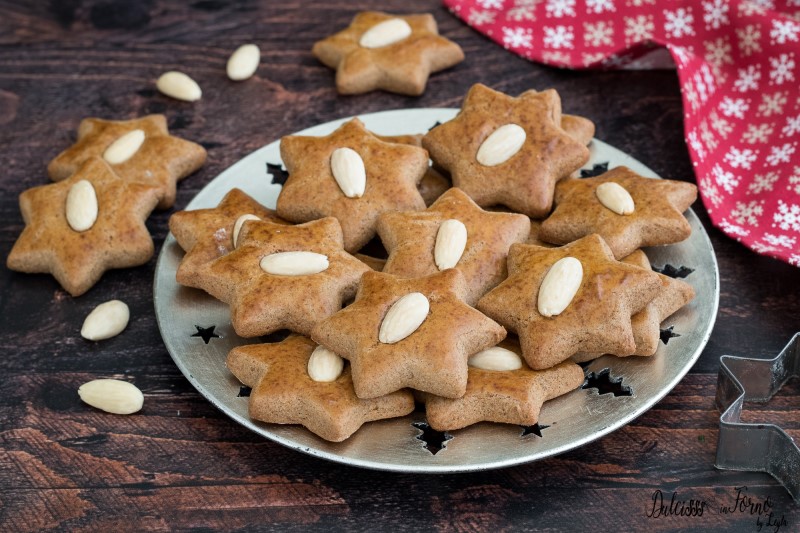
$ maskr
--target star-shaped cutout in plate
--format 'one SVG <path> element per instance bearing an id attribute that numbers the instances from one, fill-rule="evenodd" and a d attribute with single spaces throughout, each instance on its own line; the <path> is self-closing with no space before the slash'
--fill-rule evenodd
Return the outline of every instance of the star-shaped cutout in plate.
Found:
<path id="1" fill-rule="evenodd" d="M 542 218 L 551 212 L 555 183 L 580 168 L 589 159 L 589 151 L 583 143 L 574 139 L 561 128 L 562 119 L 560 98 L 554 90 L 539 92 L 530 90 L 515 98 L 493 90 L 481 84 L 476 84 L 469 90 L 459 114 L 452 120 L 430 131 L 423 139 L 423 147 L 428 150 L 434 162 L 450 173 L 454 186 L 462 189 L 479 205 L 484 207 L 501 204 L 533 218 Z M 486 140 L 501 127 L 516 125 L 525 132 L 524 141 L 516 152 L 503 162 L 490 166 L 478 162 L 478 152 Z"/>
<path id="2" fill-rule="evenodd" d="M 356 393 L 361 398 L 377 397 L 407 387 L 445 397 L 455 398 L 463 395 L 466 389 L 468 372 L 467 361 L 470 355 L 496 344 L 505 337 L 505 329 L 464 302 L 466 287 L 462 274 L 453 268 L 423 278 L 403 279 L 388 274 L 369 272 L 364 274 L 354 303 L 318 324 L 311 333 L 313 339 L 351 362 Z M 413 292 L 421 293 L 429 301 L 429 312 L 420 325 L 408 336 L 392 344 L 379 341 L 379 331 L 389 309 L 401 298 Z"/>
<path id="3" fill-rule="evenodd" d="M 330 135 L 322 137 L 300 136 L 283 137 L 280 144 L 281 156 L 290 175 L 277 200 L 277 212 L 281 218 L 297 223 L 333 216 L 338 219 L 342 227 L 345 249 L 351 253 L 360 249 L 375 235 L 378 216 L 386 211 L 419 211 L 425 209 L 424 201 L 417 189 L 417 185 L 428 168 L 429 159 L 426 151 L 419 147 L 382 141 L 366 129 L 360 120 L 354 119 L 343 125 Z M 362 197 L 349 197 L 344 194 L 333 175 L 331 161 L 333 152 L 340 148 L 349 148 L 357 152 L 364 164 L 366 175 L 366 185 Z"/>
<path id="4" fill-rule="evenodd" d="M 312 52 L 323 64 L 336 70 L 336 86 L 339 94 L 359 94 L 378 89 L 396 93 L 415 96 L 423 93 L 430 74 L 450 67 L 464 60 L 464 53 L 457 44 L 439 35 L 435 19 L 429 14 L 396 16 L 380 12 L 363 12 L 356 15 L 349 27 L 314 44 Z M 361 41 L 365 33 L 377 25 L 391 19 L 400 19 L 399 25 L 407 24 L 411 34 L 400 40 L 386 45 L 373 48 L 362 46 Z"/>
<path id="5" fill-rule="evenodd" d="M 340 442 L 348 438 L 366 422 L 408 415 L 414 410 L 414 399 L 410 391 L 398 391 L 382 397 L 371 399 L 359 399 L 354 392 L 349 366 L 345 364 L 344 370 L 336 380 L 331 382 L 318 382 L 311 379 L 308 373 L 309 360 L 317 344 L 305 337 L 293 335 L 279 343 L 246 345 L 235 348 L 229 353 L 226 364 L 231 371 L 243 384 L 252 388 L 249 398 L 249 411 L 251 418 L 269 423 L 284 424 L 300 424 L 324 439 L 335 442 Z"/>
<path id="6" fill-rule="evenodd" d="M 285 224 L 272 209 L 267 208 L 239 189 L 235 188 L 228 193 L 215 208 L 176 212 L 169 218 L 169 226 L 178 243 L 186 252 L 177 269 L 176 278 L 181 285 L 207 290 L 210 264 L 216 259 L 234 250 L 233 235 L 236 222 L 242 215 L 253 215 L 261 219 L 280 224 Z"/>
<path id="7" fill-rule="evenodd" d="M 561 362 L 580 352 L 631 355 L 636 349 L 630 317 L 643 309 L 662 287 L 657 273 L 616 261 L 602 238 L 594 234 L 559 248 L 544 248 L 532 245 L 516 244 L 511 247 L 508 259 L 509 278 L 484 296 L 477 304 L 477 308 L 519 335 L 524 359 L 534 369 L 545 369 Z M 540 287 L 545 276 L 556 262 L 564 257 L 572 257 L 581 262 L 583 274 L 577 291 L 565 309 L 558 315 L 547 317 L 539 313 L 537 304 Z"/>
<path id="8" fill-rule="evenodd" d="M 289 226 L 254 220 L 244 222 L 240 231 L 237 249 L 214 261 L 210 266 L 207 291 L 218 299 L 230 304 L 232 326 L 240 337 L 256 337 L 284 329 L 308 335 L 315 324 L 339 310 L 343 302 L 354 295 L 362 273 L 369 270 L 368 266 L 343 250 L 341 229 L 336 219 L 330 217 L 296 226 Z M 268 273 L 260 267 L 262 259 L 269 255 L 283 252 L 310 252 L 327 256 L 328 267 L 318 273 L 303 275 L 281 275 Z"/>
<path id="9" fill-rule="evenodd" d="M 542 223 L 539 234 L 539 239 L 557 244 L 564 244 L 593 233 L 601 234 L 618 259 L 624 257 L 641 247 L 669 244 L 679 242 L 689 237 L 691 228 L 683 213 L 697 198 L 697 187 L 693 184 L 679 181 L 645 178 L 624 167 L 618 167 L 597 177 L 565 180 L 557 184 L 555 198 L 556 207 L 551 216 Z M 602 204 L 596 193 L 599 186 L 611 181 L 623 187 L 633 199 L 634 211 L 626 215 L 619 214 Z"/>
<path id="10" fill-rule="evenodd" d="M 440 271 L 434 259 L 434 252 L 440 227 L 447 220 L 456 219 L 466 227 L 467 239 L 465 248 L 454 268 L 461 271 L 468 285 L 466 302 L 472 305 L 484 294 L 506 278 L 506 256 L 511 245 L 516 242 L 525 242 L 531 229 L 530 218 L 520 214 L 484 211 L 458 188 L 451 188 L 424 212 L 392 212 L 382 214 L 378 222 L 378 233 L 389 254 L 383 272 L 409 278 L 426 276 Z"/>
<path id="11" fill-rule="evenodd" d="M 20 207 L 26 226 L 8 256 L 7 264 L 10 269 L 30 273 L 51 273 L 71 296 L 78 296 L 89 290 L 100 278 L 106 270 L 136 266 L 146 263 L 153 256 L 154 248 L 152 239 L 145 225 L 145 220 L 157 204 L 159 195 L 156 187 L 142 183 L 130 182 L 116 175 L 101 158 L 90 158 L 67 180 L 26 190 L 19 196 Z M 67 220 L 66 209 L 67 197 L 72 186 L 83 180 L 89 181 L 94 189 L 98 208 L 96 221 L 90 228 L 83 231 L 74 231 Z"/>
<path id="12" fill-rule="evenodd" d="M 112 121 L 93 118 L 84 119 L 79 126 L 76 143 L 65 150 L 48 164 L 48 173 L 53 181 L 58 181 L 68 178 L 88 159 L 94 157 L 102 157 L 109 146 L 122 136 L 136 130 L 144 131 L 144 140 L 136 152 L 124 162 L 111 165 L 114 172 L 126 180 L 132 182 L 141 182 L 154 185 L 159 188 L 159 208 L 164 209 L 171 207 L 174 203 L 176 194 L 176 182 L 193 173 L 203 165 L 206 159 L 206 150 L 198 144 L 169 135 L 166 118 L 162 115 L 149 115 L 142 118 L 123 121 Z"/>

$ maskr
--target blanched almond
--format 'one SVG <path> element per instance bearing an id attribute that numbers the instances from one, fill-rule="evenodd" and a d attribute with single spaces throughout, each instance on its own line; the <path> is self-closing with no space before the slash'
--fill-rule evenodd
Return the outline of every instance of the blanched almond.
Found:
<path id="1" fill-rule="evenodd" d="M 242 226 L 246 221 L 251 220 L 262 220 L 255 215 L 251 214 L 244 214 L 239 217 L 236 221 L 234 225 L 233 232 L 233 245 L 235 249 L 238 245 L 238 237 L 241 230 Z"/>
<path id="2" fill-rule="evenodd" d="M 123 331 L 129 322 L 130 314 L 128 306 L 124 302 L 117 300 L 112 300 L 99 305 L 85 318 L 81 331 L 81 336 L 89 340 L 97 341 L 107 339 L 117 335 Z"/>
<path id="3" fill-rule="evenodd" d="M 80 232 L 88 230 L 93 226 L 97 219 L 99 207 L 96 192 L 91 182 L 84 180 L 80 180 L 71 186 L 67 194 L 65 209 L 66 219 L 70 227 L 75 231 Z"/>
<path id="4" fill-rule="evenodd" d="M 564 257 L 553 264 L 545 276 L 540 287 L 538 297 L 538 310 L 540 314 L 546 317 L 556 316 L 562 313 L 572 301 L 582 282 L 583 270 L 581 262 L 573 257 Z"/>
<path id="5" fill-rule="evenodd" d="M 260 50 L 258 46 L 254 44 L 246 44 L 239 47 L 230 57 L 227 63 L 226 69 L 228 77 L 234 81 L 241 81 L 250 78 L 256 71 L 259 65 L 260 59 Z"/>
<path id="6" fill-rule="evenodd" d="M 344 147 L 335 150 L 331 156 L 331 170 L 334 178 L 345 196 L 349 198 L 356 198 L 361 197 L 364 193 L 366 185 L 366 174 L 364 162 L 360 155 L 354 150 L 350 148 Z"/>
<path id="7" fill-rule="evenodd" d="M 496 346 L 477 353 L 471 356 L 468 361 L 469 366 L 485 370 L 504 371 L 516 370 L 522 368 L 522 362 L 520 356 L 512 351 L 499 346 Z"/>
<path id="8" fill-rule="evenodd" d="M 633 213 L 635 209 L 634 200 L 628 191 L 622 186 L 615 182 L 604 182 L 596 188 L 596 195 L 598 199 L 603 206 L 620 215 L 628 215 Z"/>
<path id="9" fill-rule="evenodd" d="M 448 219 L 441 224 L 438 230 L 434 250 L 434 260 L 436 265 L 439 270 L 443 270 L 454 267 L 458 262 L 463 254 L 467 241 L 467 230 L 465 225 L 460 221 L 456 219 Z"/>
<path id="10" fill-rule="evenodd" d="M 359 41 L 360 46 L 371 49 L 378 48 L 390 45 L 405 39 L 411 35 L 412 31 L 411 27 L 405 20 L 398 18 L 392 18 L 379 23 L 372 27 L 363 34 Z"/>
<path id="11" fill-rule="evenodd" d="M 387 344 L 394 344 L 406 338 L 417 330 L 427 317 L 429 310 L 429 301 L 423 293 L 416 292 L 407 294 L 399 299 L 390 307 L 381 324 L 379 332 L 379 342 Z"/>
<path id="12" fill-rule="evenodd" d="M 109 164 L 114 165 L 123 163 L 129 159 L 139 150 L 145 139 L 145 132 L 139 128 L 128 132 L 119 137 L 107 147 L 102 156 Z"/>
<path id="13" fill-rule="evenodd" d="M 344 365 L 344 360 L 338 355 L 332 351 L 320 345 L 315 348 L 309 359 L 307 369 L 309 377 L 314 381 L 319 382 L 333 382 L 341 375 Z"/>
<path id="14" fill-rule="evenodd" d="M 267 273 L 275 275 L 294 276 L 300 276 L 316 274 L 326 270 L 329 266 L 329 262 L 327 256 L 313 252 L 303 251 L 291 251 L 274 253 L 263 257 L 260 262 L 260 267 Z"/>
<path id="15" fill-rule="evenodd" d="M 504 125 L 498 128 L 488 137 L 484 141 L 479 148 L 476 157 L 477 161 L 482 165 L 487 166 L 496 166 L 505 162 L 515 155 L 522 147 L 526 139 L 526 133 L 524 129 L 518 125 L 512 123 Z"/>
<path id="16" fill-rule="evenodd" d="M 134 413 L 142 409 L 144 398 L 142 392 L 134 385 L 125 381 L 110 379 L 97 379 L 79 386 L 78 393 L 82 401 L 94 407 L 109 413 L 126 415 Z"/>
<path id="17" fill-rule="evenodd" d="M 202 96 L 202 92 L 199 86 L 194 80 L 184 73 L 176 71 L 170 71 L 161 75 L 157 81 L 156 85 L 158 90 L 167 96 L 180 100 L 191 102 L 199 100 Z"/>

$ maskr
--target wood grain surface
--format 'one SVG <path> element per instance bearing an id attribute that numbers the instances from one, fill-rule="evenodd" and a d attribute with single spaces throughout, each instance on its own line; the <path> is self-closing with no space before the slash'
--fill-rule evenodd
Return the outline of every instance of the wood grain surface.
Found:
<path id="1" fill-rule="evenodd" d="M 781 528 L 763 525 L 761 531 L 800 531 L 800 511 L 784 490 L 766 474 L 717 471 L 713 466 L 719 418 L 714 402 L 719 355 L 773 356 L 800 327 L 800 269 L 756 255 L 712 228 L 699 201 L 695 206 L 711 236 L 722 276 L 719 315 L 709 345 L 689 375 L 662 401 L 630 425 L 584 447 L 544 461 L 494 471 L 454 475 L 402 475 L 361 470 L 312 458 L 261 438 L 227 419 L 191 387 L 167 354 L 155 322 L 151 293 L 155 259 L 141 267 L 109 273 L 80 299 L 68 296 L 50 276 L 0 271 L 0 530 L 228 530 L 347 531 L 680 530 L 758 531 L 758 516 L 748 507 L 725 514 L 719 509 L 735 505 L 738 486 L 753 504 L 767 502 Z M 16 198 L 26 188 L 47 183 L 46 163 L 73 141 L 80 119 L 91 116 L 119 119 L 164 112 L 174 133 L 205 145 L 210 160 L 200 172 L 179 184 L 176 209 L 181 209 L 210 179 L 248 153 L 291 132 L 347 115 L 399 108 L 457 106 L 472 83 L 481 82 L 508 93 L 553 87 L 561 93 L 565 112 L 587 116 L 597 123 L 597 137 L 627 152 L 668 179 L 694 179 L 683 138 L 681 98 L 674 71 L 577 72 L 547 68 L 510 55 L 454 18 L 434 0 L 238 1 L 90 0 L 0 1 L 0 254 L 5 258 L 23 226 Z M 346 26 L 356 11 L 433 12 L 443 34 L 463 46 L 467 60 L 451 70 L 432 76 L 424 96 L 413 98 L 382 93 L 340 98 L 333 89 L 333 74 L 309 54 L 313 42 Z M 133 382 L 146 393 L 144 410 L 130 417 L 107 415 L 81 403 L 75 391 L 81 383 L 99 377 L 120 377 Z M 131 305 L 131 324 L 121 336 L 97 344 L 78 335 L 83 318 L 95 305 L 115 297 Z M 749 420 L 778 423 L 800 437 L 800 384 L 791 381 L 769 405 L 747 407 Z M 190 105 L 157 94 L 153 83 L 161 72 L 176 68 L 186 71 L 203 86 L 203 100 Z M 259 44 L 263 57 L 256 77 L 241 84 L 224 77 L 227 56 L 247 41 Z M 668 509 L 672 498 L 707 502 L 703 516 L 652 516 L 653 499 L 660 490 Z M 159 211 L 147 221 L 158 250 L 167 233 L 168 211 Z"/>

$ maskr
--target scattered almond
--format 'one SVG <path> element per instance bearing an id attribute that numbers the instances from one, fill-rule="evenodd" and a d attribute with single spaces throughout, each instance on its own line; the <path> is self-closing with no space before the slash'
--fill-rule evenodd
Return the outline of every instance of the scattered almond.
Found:
<path id="1" fill-rule="evenodd" d="M 538 310 L 540 314 L 546 317 L 556 316 L 562 313 L 572 301 L 582 282 L 583 274 L 582 264 L 577 258 L 567 256 L 559 260 L 550 267 L 541 284 L 538 296 Z"/>
<path id="2" fill-rule="evenodd" d="M 499 346 L 496 346 L 477 353 L 471 356 L 468 361 L 469 366 L 485 370 L 502 371 L 507 371 L 516 370 L 522 368 L 522 362 L 520 356 L 512 351 Z"/>
<path id="3" fill-rule="evenodd" d="M 343 147 L 335 150 L 331 156 L 331 170 L 334 178 L 345 196 L 349 198 L 360 198 L 364 193 L 366 185 L 366 173 L 363 160 L 359 154 L 351 148 Z"/>
<path id="4" fill-rule="evenodd" d="M 448 219 L 441 224 L 438 230 L 434 250 L 434 261 L 439 270 L 443 270 L 454 267 L 458 262 L 463 254 L 467 241 L 467 230 L 465 225 L 460 221 L 456 219 Z"/>
<path id="5" fill-rule="evenodd" d="M 615 182 L 604 182 L 596 188 L 596 195 L 598 199 L 603 206 L 620 215 L 628 215 L 633 213 L 635 209 L 634 200 L 628 191 L 622 186 Z"/>
<path id="6" fill-rule="evenodd" d="M 256 71 L 259 65 L 260 59 L 260 50 L 258 46 L 254 44 L 246 44 L 239 47 L 230 57 L 227 63 L 227 74 L 230 79 L 234 81 L 241 81 L 250 78 Z"/>
<path id="7" fill-rule="evenodd" d="M 260 262 L 260 266 L 266 273 L 275 275 L 296 276 L 300 276 L 316 274 L 324 271 L 328 268 L 329 264 L 327 256 L 313 252 L 303 251 L 291 251 L 274 253 L 263 257 Z"/>
<path id="8" fill-rule="evenodd" d="M 486 138 L 479 148 L 476 157 L 477 161 L 482 165 L 487 166 L 496 166 L 505 162 L 515 155 L 522 147 L 526 139 L 526 133 L 524 129 L 518 125 L 513 123 L 504 125 L 498 128 L 490 135 Z"/>
<path id="9" fill-rule="evenodd" d="M 114 165 L 121 164 L 128 160 L 139 150 L 145 139 L 145 132 L 139 128 L 125 133 L 109 145 L 103 153 L 103 157 L 109 164 Z"/>
<path id="10" fill-rule="evenodd" d="M 314 381 L 319 382 L 334 382 L 341 374 L 344 367 L 344 360 L 338 355 L 332 351 L 322 346 L 317 346 L 310 356 L 307 369 L 309 377 Z"/>
<path id="11" fill-rule="evenodd" d="M 79 386 L 78 393 L 82 401 L 94 407 L 106 412 L 123 415 L 135 413 L 142 408 L 144 399 L 142 392 L 134 385 L 124 381 L 112 379 L 97 379 Z"/>
<path id="12" fill-rule="evenodd" d="M 107 339 L 117 335 L 123 331 L 129 322 L 130 314 L 128 306 L 123 302 L 119 300 L 112 300 L 97 306 L 85 319 L 81 331 L 81 336 L 89 340 L 95 341 Z"/>
<path id="13" fill-rule="evenodd" d="M 363 34 L 359 41 L 360 46 L 371 49 L 378 48 L 390 45 L 405 39 L 411 35 L 412 31 L 411 27 L 405 20 L 398 18 L 392 18 L 379 23 L 372 27 Z"/>
<path id="14" fill-rule="evenodd" d="M 238 245 L 238 237 L 244 222 L 251 220 L 262 220 L 254 214 L 244 214 L 239 217 L 236 221 L 234 225 L 233 232 L 233 245 L 235 249 Z"/>
<path id="15" fill-rule="evenodd" d="M 427 317 L 429 310 L 429 300 L 421 293 L 416 292 L 407 294 L 399 299 L 390 307 L 381 324 L 379 332 L 379 341 L 386 344 L 394 344 L 404 339 L 417 330 Z"/>
<path id="16" fill-rule="evenodd" d="M 65 210 L 66 218 L 69 225 L 74 231 L 79 232 L 85 231 L 91 228 L 97 220 L 98 212 L 98 202 L 96 192 L 91 182 L 84 180 L 80 180 L 71 186 L 67 194 Z"/>
<path id="17" fill-rule="evenodd" d="M 184 73 L 176 71 L 170 71 L 161 75 L 157 81 L 156 85 L 158 90 L 167 96 L 180 100 L 191 102 L 199 100 L 202 96 L 202 92 L 199 86 L 194 80 Z"/>

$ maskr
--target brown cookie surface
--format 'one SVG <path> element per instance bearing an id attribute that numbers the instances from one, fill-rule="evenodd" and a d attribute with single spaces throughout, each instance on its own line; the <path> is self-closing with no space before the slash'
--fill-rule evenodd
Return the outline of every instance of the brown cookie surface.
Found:
<path id="1" fill-rule="evenodd" d="M 438 170 L 431 166 L 426 171 L 419 183 L 417 187 L 424 201 L 426 206 L 430 206 L 436 199 L 447 191 L 452 185 L 449 179 Z M 393 142 L 420 147 L 422 146 L 422 134 L 410 135 L 386 136 L 377 135 L 378 138 L 387 142 Z"/>

